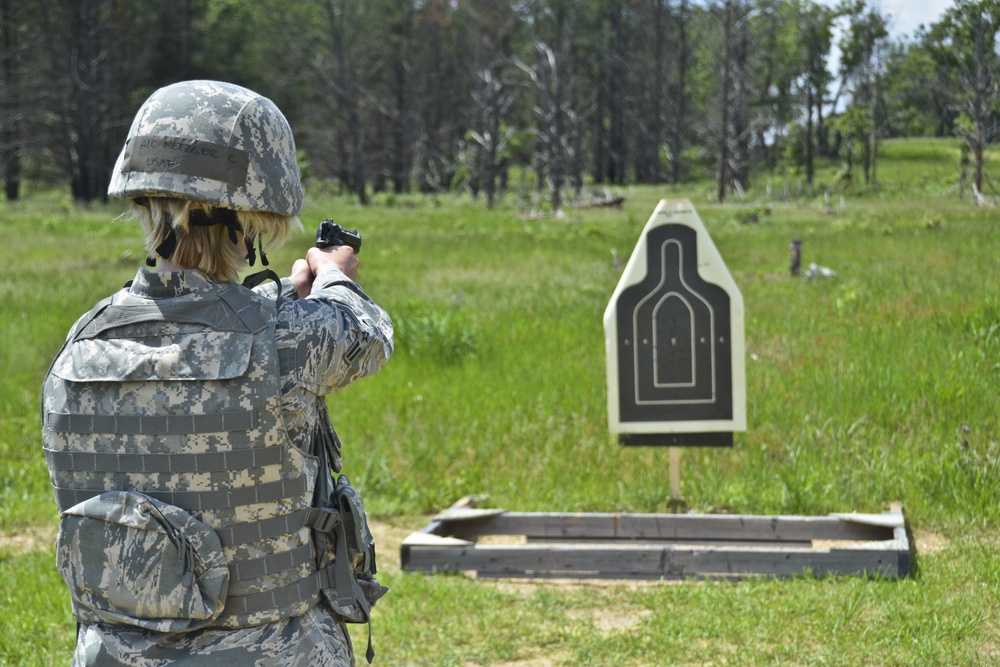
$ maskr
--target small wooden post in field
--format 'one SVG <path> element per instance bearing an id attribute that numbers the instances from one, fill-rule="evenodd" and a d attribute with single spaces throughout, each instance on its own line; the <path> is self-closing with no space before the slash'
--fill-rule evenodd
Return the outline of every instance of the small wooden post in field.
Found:
<path id="1" fill-rule="evenodd" d="M 680 470 L 681 448 L 676 446 L 671 446 L 669 449 L 669 472 L 670 492 L 671 494 L 669 506 L 678 510 L 683 504 L 680 487 Z"/>
<path id="2" fill-rule="evenodd" d="M 789 247 L 790 253 L 790 273 L 792 277 L 801 275 L 801 265 L 802 239 L 797 237 L 792 239 Z"/>

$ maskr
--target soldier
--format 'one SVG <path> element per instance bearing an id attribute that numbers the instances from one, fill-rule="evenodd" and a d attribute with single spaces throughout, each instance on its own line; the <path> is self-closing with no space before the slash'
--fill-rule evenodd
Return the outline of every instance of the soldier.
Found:
<path id="1" fill-rule="evenodd" d="M 238 272 L 298 227 L 303 196 L 292 133 L 283 115 L 271 101 L 240 86 L 210 81 L 188 81 L 157 90 L 139 110 L 114 170 L 108 194 L 127 199 L 146 232 L 149 260 L 125 288 L 100 303 L 75 323 L 43 386 L 43 441 L 61 519 L 56 564 L 70 589 L 78 630 L 73 665 L 289 666 L 354 665 L 354 655 L 344 622 L 367 622 L 369 606 L 386 590 L 374 580 L 374 549 L 359 500 L 340 471 L 340 444 L 326 411 L 325 395 L 383 367 L 393 349 L 391 319 L 357 285 L 358 260 L 349 246 L 314 248 L 293 264 L 290 277 L 252 290 L 236 283 Z"/>

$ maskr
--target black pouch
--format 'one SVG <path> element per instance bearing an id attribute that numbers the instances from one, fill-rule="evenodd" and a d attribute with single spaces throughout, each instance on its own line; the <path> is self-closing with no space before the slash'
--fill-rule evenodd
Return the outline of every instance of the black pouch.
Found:
<path id="1" fill-rule="evenodd" d="M 336 559 L 334 564 L 336 591 L 325 591 L 328 601 L 334 609 L 346 622 L 365 623 L 369 621 L 371 607 L 390 590 L 374 579 L 377 572 L 375 542 L 368 525 L 367 518 L 360 495 L 350 482 L 346 475 L 340 475 L 337 480 L 334 501 L 340 516 L 335 543 Z"/>
<path id="2" fill-rule="evenodd" d="M 370 664 L 374 656 L 371 637 L 370 612 L 375 603 L 390 590 L 374 579 L 377 570 L 374 538 L 371 533 L 362 499 L 345 474 L 340 474 L 334 482 L 333 474 L 341 471 L 341 443 L 329 419 L 324 401 L 320 398 L 320 419 L 314 434 L 311 453 L 320 460 L 320 477 L 317 481 L 313 506 L 334 511 L 338 516 L 331 529 L 326 531 L 313 530 L 313 535 L 317 556 L 317 568 L 326 568 L 332 562 L 334 587 L 321 590 L 322 596 L 333 612 L 346 623 L 369 623 L 369 636 L 366 657 Z"/>
<path id="3" fill-rule="evenodd" d="M 320 477 L 317 481 L 313 501 L 314 507 L 332 510 L 339 516 L 336 528 L 325 532 L 314 530 L 313 536 L 317 554 L 317 568 L 322 569 L 336 560 L 342 564 L 348 564 L 347 570 L 363 580 L 371 582 L 377 572 L 375 542 L 368 525 L 367 516 L 361 496 L 351 484 L 347 476 L 340 473 L 335 480 L 333 475 L 341 470 L 341 444 L 327 413 L 325 402 L 320 399 L 320 417 L 313 438 L 311 453 L 320 460 Z M 384 591 L 369 602 L 374 604 Z M 346 553 L 346 558 L 341 558 L 341 552 Z"/>

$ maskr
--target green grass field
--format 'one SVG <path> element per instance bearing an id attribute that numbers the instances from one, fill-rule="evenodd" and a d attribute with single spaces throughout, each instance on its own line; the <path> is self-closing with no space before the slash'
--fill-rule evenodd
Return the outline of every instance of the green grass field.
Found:
<path id="1" fill-rule="evenodd" d="M 996 665 L 1000 654 L 1000 209 L 977 208 L 958 189 L 959 150 L 954 141 L 910 140 L 885 144 L 877 186 L 834 186 L 835 164 L 820 171 L 817 187 L 809 192 L 794 173 L 759 178 L 745 200 L 716 205 L 709 181 L 682 188 L 627 188 L 623 209 L 568 210 L 564 218 L 526 219 L 513 195 L 493 212 L 464 197 L 381 197 L 368 209 L 341 198 L 311 198 L 302 217 L 308 229 L 327 216 L 364 234 L 360 282 L 397 323 L 397 352 L 383 372 L 330 397 L 331 414 L 345 443 L 347 467 L 383 537 L 383 576 L 392 591 L 373 614 L 377 665 L 546 667 L 561 665 Z M 745 298 L 748 427 L 731 449 L 686 449 L 681 489 L 691 512 L 818 515 L 846 511 L 879 512 L 900 500 L 918 543 L 916 575 L 899 581 L 843 577 L 719 582 L 576 583 L 476 581 L 463 576 L 426 576 L 398 572 L 398 540 L 462 496 L 476 494 L 489 506 L 518 511 L 668 511 L 667 450 L 619 447 L 607 433 L 603 312 L 619 278 L 611 250 L 626 258 L 659 198 L 691 198 Z M 57 665 L 69 662 L 74 630 L 66 591 L 55 570 L 52 546 L 56 516 L 40 446 L 38 394 L 47 366 L 76 316 L 131 277 L 144 258 L 137 224 L 117 220 L 122 206 L 76 208 L 49 195 L 0 208 L 0 665 Z M 790 278 L 788 245 L 792 237 L 803 238 L 803 259 L 837 271 L 831 279 Z M 311 243 L 310 232 L 269 255 L 281 272 Z"/>

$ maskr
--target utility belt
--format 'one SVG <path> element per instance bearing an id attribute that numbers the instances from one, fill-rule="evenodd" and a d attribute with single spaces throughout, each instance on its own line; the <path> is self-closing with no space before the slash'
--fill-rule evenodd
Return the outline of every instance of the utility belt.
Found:
<path id="1" fill-rule="evenodd" d="M 310 526 L 314 545 L 277 553 L 248 564 L 226 562 L 222 544 L 232 537 L 233 526 L 217 531 L 179 507 L 149 495 L 133 491 L 108 491 L 92 497 L 62 512 L 57 543 L 57 564 L 73 598 L 74 612 L 78 621 L 132 626 L 165 633 L 190 631 L 207 627 L 225 627 L 233 618 L 259 614 L 265 619 L 270 611 L 306 602 L 306 610 L 323 598 L 344 622 L 369 624 L 368 662 L 375 656 L 371 645 L 370 610 L 375 601 L 388 590 L 376 582 L 375 548 L 361 498 L 346 476 L 340 475 L 325 506 L 285 516 L 285 528 Z M 281 588 L 230 596 L 230 584 L 273 571 L 284 571 L 306 563 L 302 559 L 315 559 L 306 569 L 313 573 Z"/>

